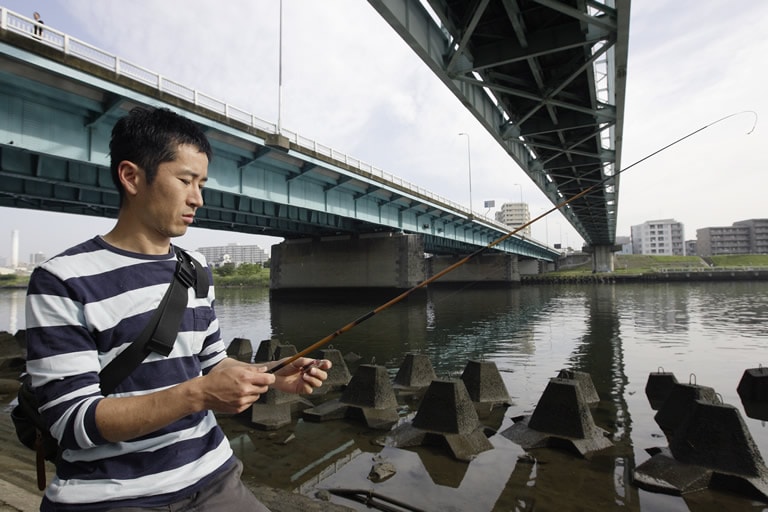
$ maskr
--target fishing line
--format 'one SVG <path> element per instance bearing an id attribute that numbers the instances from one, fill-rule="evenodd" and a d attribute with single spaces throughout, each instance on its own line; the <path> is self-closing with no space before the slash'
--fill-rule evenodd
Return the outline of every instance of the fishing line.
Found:
<path id="1" fill-rule="evenodd" d="M 398 303 L 416 291 L 437 280 L 487 250 L 496 246 L 541 219 L 578 199 L 585 197 L 599 187 L 615 179 L 619 175 L 654 156 L 714 125 L 741 114 L 750 113 L 754 115 L 754 123 L 747 135 L 751 134 L 755 129 L 758 117 L 756 111 L 746 110 L 727 115 L 705 125 L 683 136 L 636 161 L 630 165 L 609 175 L 568 199 L 564 200 L 526 223 L 503 235 L 495 240 L 473 252 L 381 305 L 345 325 L 273 367 L 267 372 L 275 373 L 296 360 L 315 351 L 329 342 L 379 313 Z"/>

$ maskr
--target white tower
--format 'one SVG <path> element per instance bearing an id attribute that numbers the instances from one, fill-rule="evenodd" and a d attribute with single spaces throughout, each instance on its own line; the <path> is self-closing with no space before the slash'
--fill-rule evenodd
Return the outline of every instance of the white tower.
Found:
<path id="1" fill-rule="evenodd" d="M 19 230 L 12 230 L 11 237 L 11 268 L 16 269 L 19 264 Z"/>

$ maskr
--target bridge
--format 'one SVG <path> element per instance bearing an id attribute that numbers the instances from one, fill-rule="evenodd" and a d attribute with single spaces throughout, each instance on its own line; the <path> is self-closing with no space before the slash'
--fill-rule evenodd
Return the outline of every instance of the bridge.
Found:
<path id="1" fill-rule="evenodd" d="M 582 1 L 577 0 L 429 1 L 429 12 L 419 0 L 368 0 L 371 4 L 410 46 L 528 175 L 554 205 L 570 201 L 561 211 L 593 251 L 595 271 L 612 270 L 618 206 L 620 164 L 628 47 L 630 0 Z M 585 189 L 593 189 L 582 197 L 569 201 Z"/>
<path id="2" fill-rule="evenodd" d="M 450 256 L 483 247 L 507 232 L 508 228 L 351 157 L 277 127 L 242 110 L 100 50 L 47 26 L 42 38 L 35 38 L 32 21 L 2 8 L 0 12 L 0 85 L 4 101 L 0 102 L 0 205 L 112 217 L 117 214 L 117 200 L 106 165 L 109 133 L 112 124 L 134 105 L 161 105 L 180 110 L 205 128 L 216 152 L 205 197 L 206 207 L 198 218 L 201 227 L 282 236 L 289 242 L 354 240 L 370 249 L 370 240 L 391 238 L 411 240 L 400 251 Z M 541 243 L 513 235 L 493 249 L 499 253 L 533 261 L 553 262 L 559 254 Z M 407 287 L 415 278 L 401 269 L 395 287 Z M 522 270 L 515 264 L 511 275 Z"/>

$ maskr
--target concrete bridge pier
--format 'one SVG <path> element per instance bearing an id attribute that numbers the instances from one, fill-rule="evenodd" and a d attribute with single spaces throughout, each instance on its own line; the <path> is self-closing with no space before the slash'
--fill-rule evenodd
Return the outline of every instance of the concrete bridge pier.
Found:
<path id="1" fill-rule="evenodd" d="M 425 279 L 424 244 L 422 236 L 393 233 L 377 233 L 368 235 L 327 237 L 315 239 L 288 240 L 272 247 L 271 258 L 271 279 L 270 288 L 273 292 L 306 290 L 363 288 L 372 289 L 410 289 Z"/>
<path id="2" fill-rule="evenodd" d="M 520 263 L 516 255 L 500 253 L 491 253 L 477 255 L 461 266 L 437 280 L 436 283 L 466 283 L 497 284 L 520 283 Z M 427 273 L 430 277 L 459 261 L 463 257 L 453 256 L 433 256 L 427 260 Z M 532 260 L 532 273 L 538 273 L 536 262 Z"/>
<path id="3" fill-rule="evenodd" d="M 613 245 L 599 245 L 586 248 L 586 252 L 592 253 L 592 266 L 593 272 L 613 272 L 614 268 L 615 258 L 614 253 L 621 250 L 621 246 Z"/>

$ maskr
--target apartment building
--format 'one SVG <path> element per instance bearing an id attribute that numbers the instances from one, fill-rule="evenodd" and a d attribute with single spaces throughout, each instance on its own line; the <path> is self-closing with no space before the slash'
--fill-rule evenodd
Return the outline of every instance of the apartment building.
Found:
<path id="1" fill-rule="evenodd" d="M 505 203 L 501 205 L 500 210 L 495 213 L 495 220 L 502 223 L 511 228 L 516 228 L 530 222 L 531 219 L 528 204 L 526 203 Z M 531 227 L 529 225 L 518 233 L 523 236 L 531 237 Z"/>
<path id="2" fill-rule="evenodd" d="M 768 219 L 750 219 L 736 222 L 735 221 L 734 226 L 745 226 L 749 228 L 750 246 L 750 254 L 768 254 Z"/>
<path id="3" fill-rule="evenodd" d="M 647 221 L 642 224 L 631 226 L 632 253 L 637 254 L 662 255 L 685 255 L 685 249 L 684 228 L 683 224 L 672 219 L 657 220 Z"/>
<path id="4" fill-rule="evenodd" d="M 721 227 L 705 227 L 697 230 L 697 248 L 699 256 L 707 256 L 731 254 L 768 254 L 768 219 L 751 219 L 733 223 L 731 226 Z"/>

